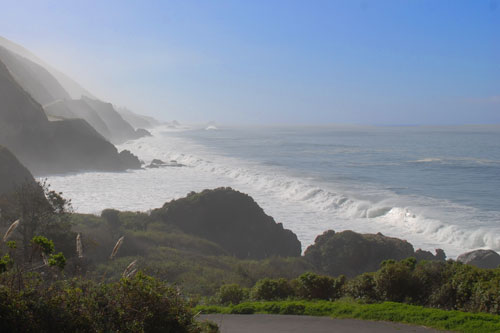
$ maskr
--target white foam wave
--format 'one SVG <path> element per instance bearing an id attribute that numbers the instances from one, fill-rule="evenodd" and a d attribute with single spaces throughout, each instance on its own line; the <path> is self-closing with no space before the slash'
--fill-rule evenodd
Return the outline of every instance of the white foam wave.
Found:
<path id="1" fill-rule="evenodd" d="M 413 198 L 398 196 L 394 192 L 366 187 L 354 193 L 339 184 L 319 184 L 299 178 L 289 176 L 282 170 L 228 157 L 218 156 L 204 147 L 188 141 L 170 136 L 165 140 L 151 138 L 127 143 L 125 148 L 129 149 L 144 159 L 158 158 L 176 161 L 207 174 L 230 179 L 235 187 L 241 189 L 258 198 L 261 205 L 266 206 L 266 202 L 277 199 L 280 205 L 304 210 L 302 217 L 306 216 L 317 221 L 314 230 L 339 229 L 351 229 L 364 232 L 383 232 L 398 237 L 404 237 L 420 247 L 441 247 L 453 256 L 470 249 L 487 247 L 500 251 L 500 229 L 488 227 L 474 227 L 475 212 L 469 207 L 457 207 L 447 201 L 433 202 L 426 198 Z M 300 235 L 301 226 L 299 221 L 293 225 L 286 226 L 299 233 L 299 237 L 309 245 L 317 234 Z M 364 192 L 377 194 L 372 198 L 362 198 Z M 425 158 L 420 162 L 440 162 L 435 158 Z M 271 205 L 268 206 L 279 214 L 281 210 Z M 285 212 L 282 217 L 274 216 L 279 219 L 291 217 Z"/>

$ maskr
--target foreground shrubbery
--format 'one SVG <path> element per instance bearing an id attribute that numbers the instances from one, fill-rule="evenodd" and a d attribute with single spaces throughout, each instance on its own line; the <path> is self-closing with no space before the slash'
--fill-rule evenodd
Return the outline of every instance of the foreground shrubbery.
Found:
<path id="1" fill-rule="evenodd" d="M 38 274 L 20 276 L 15 272 L 0 274 L 0 331 L 5 332 L 149 332 L 217 332 L 217 328 L 206 324 L 204 328 L 195 322 L 193 313 L 179 293 L 177 289 L 141 273 L 130 279 L 124 278 L 117 282 L 104 284 L 78 278 L 51 282 L 45 280 Z"/>
<path id="2" fill-rule="evenodd" d="M 231 306 L 198 306 L 195 310 L 205 313 L 250 314 L 254 313 L 308 315 L 313 316 L 331 316 L 337 318 L 351 318 L 369 320 L 377 320 L 399 322 L 436 328 L 445 330 L 475 333 L 488 333 L 500 331 L 500 316 L 481 313 L 469 313 L 457 311 L 449 311 L 399 303 L 387 302 L 372 304 L 365 304 L 348 300 L 328 301 L 304 301 L 281 301 L 247 302 Z"/>
<path id="3" fill-rule="evenodd" d="M 305 273 L 295 279 L 290 281 L 283 279 L 264 279 L 256 283 L 247 297 L 234 298 L 226 297 L 226 300 L 260 300 L 309 299 L 335 300 L 343 297 L 347 297 L 369 303 L 386 301 L 401 302 L 412 304 L 445 309 L 500 314 L 500 269 L 482 269 L 452 261 L 444 262 L 424 262 L 417 263 L 413 257 L 398 262 L 391 260 L 384 261 L 377 272 L 362 274 L 351 280 L 347 280 L 342 276 L 335 278 L 309 273 Z M 230 290 L 233 294 L 246 295 L 233 285 Z M 220 289 L 228 292 L 224 286 Z M 227 301 L 220 304 L 227 304 L 231 301 Z"/>

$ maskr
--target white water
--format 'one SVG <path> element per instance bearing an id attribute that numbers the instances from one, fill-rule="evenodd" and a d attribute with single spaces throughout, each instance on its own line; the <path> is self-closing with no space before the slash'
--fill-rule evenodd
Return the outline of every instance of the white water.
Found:
<path id="1" fill-rule="evenodd" d="M 121 173 L 88 173 L 48 177 L 52 187 L 72 199 L 74 209 L 79 212 L 98 214 L 102 209 L 111 208 L 142 211 L 159 207 L 169 200 L 185 196 L 188 192 L 223 186 L 228 186 L 251 195 L 266 212 L 298 235 L 304 249 L 313 242 L 316 236 L 329 229 L 340 231 L 348 229 L 360 232 L 379 233 L 409 240 L 415 247 L 430 250 L 442 247 L 450 258 L 471 249 L 485 247 L 500 250 L 500 228 L 482 223 L 478 218 L 484 213 L 474 208 L 450 202 L 416 195 L 397 195 L 392 190 L 365 184 L 322 182 L 310 178 L 293 176 L 283 168 L 268 166 L 252 161 L 225 156 L 192 141 L 175 137 L 162 127 L 153 131 L 154 136 L 126 143 L 119 149 L 129 149 L 147 164 L 153 159 L 174 160 L 187 166 L 140 170 Z M 434 161 L 430 158 L 417 161 L 421 163 L 430 163 Z"/>

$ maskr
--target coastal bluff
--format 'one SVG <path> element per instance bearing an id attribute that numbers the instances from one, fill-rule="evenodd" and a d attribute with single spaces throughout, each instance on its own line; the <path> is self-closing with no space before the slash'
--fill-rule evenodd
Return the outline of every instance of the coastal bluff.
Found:
<path id="1" fill-rule="evenodd" d="M 436 250 L 436 256 L 429 252 L 420 250 L 414 251 L 413 245 L 404 240 L 385 236 L 381 233 L 373 234 L 361 234 L 349 230 L 337 232 L 329 230 L 316 237 L 315 243 L 307 248 L 304 254 L 305 259 L 323 272 L 332 276 L 345 275 L 349 277 L 353 277 L 366 272 L 378 271 L 381 262 L 388 259 L 401 260 L 410 257 L 414 257 L 418 260 L 435 260 L 444 261 L 446 257 L 443 251 L 439 249 Z"/>
<path id="2" fill-rule="evenodd" d="M 174 225 L 186 233 L 193 234 L 211 241 L 222 247 L 230 254 L 239 258 L 260 259 L 274 256 L 289 257 L 299 257 L 301 253 L 301 244 L 297 237 L 292 231 L 285 229 L 281 223 L 276 223 L 272 217 L 266 214 L 250 196 L 230 188 L 219 188 L 212 190 L 205 190 L 199 193 L 191 192 L 186 197 L 168 202 L 161 208 L 153 211 L 151 216 L 166 223 Z"/>

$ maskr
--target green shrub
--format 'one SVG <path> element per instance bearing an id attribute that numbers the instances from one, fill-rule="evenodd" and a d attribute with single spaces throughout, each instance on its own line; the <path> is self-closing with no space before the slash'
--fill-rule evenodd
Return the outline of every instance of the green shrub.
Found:
<path id="1" fill-rule="evenodd" d="M 375 281 L 377 293 L 384 300 L 400 302 L 406 300 L 413 300 L 417 294 L 417 290 L 414 287 L 414 279 L 412 274 L 416 264 L 416 260 L 413 258 L 409 258 L 398 262 L 391 260 L 387 260 L 382 262 L 380 270 L 375 274 Z"/>
<path id="2" fill-rule="evenodd" d="M 47 289 L 42 279 L 37 275 L 21 276 L 23 291 L 8 285 L 12 273 L 8 272 L 0 275 L 0 331 L 5 332 L 19 331 L 26 332 L 171 332 L 203 332 L 177 289 L 139 272 L 133 279 L 125 279 L 109 284 L 104 284 L 82 279 L 65 280 L 54 282 Z"/>
<path id="3" fill-rule="evenodd" d="M 232 307 L 230 313 L 233 314 L 252 314 L 256 312 L 255 306 L 247 304 L 243 303 L 244 304 L 235 305 L 237 306 Z"/>
<path id="4" fill-rule="evenodd" d="M 351 297 L 355 299 L 360 299 L 366 301 L 375 301 L 379 299 L 376 288 L 376 285 L 374 277 L 374 273 L 364 273 L 351 280 L 347 282 L 345 289 L 346 295 Z"/>
<path id="5" fill-rule="evenodd" d="M 233 304 L 235 305 L 240 303 L 244 300 L 248 299 L 248 295 L 249 293 L 247 289 L 243 288 L 236 284 L 230 284 L 221 286 L 216 296 L 218 303 L 224 305 Z"/>
<path id="6" fill-rule="evenodd" d="M 294 295 L 294 291 L 287 280 L 282 278 L 278 279 L 271 279 L 265 278 L 258 281 L 255 285 L 252 290 L 252 297 L 257 300 L 276 300 L 285 299 L 289 297 Z"/>
<path id="7" fill-rule="evenodd" d="M 307 299 L 320 299 L 331 300 L 339 298 L 346 280 L 344 276 L 341 276 L 335 279 L 331 277 L 319 275 L 308 272 L 299 276 L 295 281 L 296 289 L 296 293 L 299 297 Z"/>

